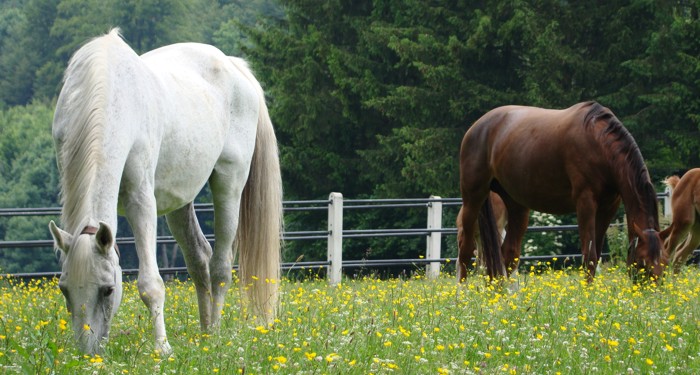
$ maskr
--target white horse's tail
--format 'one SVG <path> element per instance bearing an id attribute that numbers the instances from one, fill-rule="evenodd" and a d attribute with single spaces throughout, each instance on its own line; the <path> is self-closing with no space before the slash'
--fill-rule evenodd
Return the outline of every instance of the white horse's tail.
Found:
<path id="1" fill-rule="evenodd" d="M 240 285 L 247 293 L 253 314 L 270 323 L 276 315 L 278 303 L 278 288 L 280 281 L 281 234 L 283 225 L 282 198 L 282 183 L 276 136 L 270 119 L 263 92 L 260 87 L 260 107 L 255 148 L 250 168 L 248 180 L 243 191 L 240 209 L 240 218 L 236 240 L 234 247 L 239 252 L 240 278 Z M 245 65 L 241 66 L 242 59 L 232 59 L 235 65 L 259 88 L 260 86 Z"/>

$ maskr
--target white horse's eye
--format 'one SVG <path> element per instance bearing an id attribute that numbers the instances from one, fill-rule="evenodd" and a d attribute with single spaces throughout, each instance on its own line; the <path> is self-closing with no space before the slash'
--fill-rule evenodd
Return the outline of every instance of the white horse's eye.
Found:
<path id="1" fill-rule="evenodd" d="M 101 295 L 104 297 L 109 297 L 114 291 L 114 287 L 112 286 L 107 286 L 109 287 L 104 287 L 100 288 L 101 290 Z"/>

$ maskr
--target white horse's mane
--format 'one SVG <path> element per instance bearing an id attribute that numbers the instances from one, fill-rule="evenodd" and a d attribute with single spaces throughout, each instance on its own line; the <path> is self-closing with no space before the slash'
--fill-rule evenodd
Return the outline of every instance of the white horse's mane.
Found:
<path id="1" fill-rule="evenodd" d="M 64 270 L 72 273 L 72 282 L 78 285 L 84 285 L 92 274 L 91 272 L 84 272 L 84 270 L 91 270 L 95 269 L 94 264 L 96 259 L 93 252 L 92 243 L 89 236 L 82 235 L 77 237 L 70 250 L 70 256 L 65 256 L 65 253 L 61 253 L 61 263 L 65 262 L 64 266 Z"/>
<path id="2" fill-rule="evenodd" d="M 64 85 L 61 96 L 63 100 L 57 104 L 57 112 L 64 116 L 61 134 L 57 134 L 57 157 L 61 175 L 61 202 L 63 206 L 61 221 L 69 233 L 77 236 L 82 221 L 90 214 L 91 200 L 86 198 L 88 192 L 92 189 L 98 167 L 104 163 L 101 151 L 103 147 L 104 132 L 103 131 L 106 121 L 104 110 L 107 98 L 108 82 L 107 78 L 108 54 L 107 44 L 119 43 L 126 46 L 119 34 L 119 29 L 113 29 L 110 33 L 92 40 L 82 47 L 72 56 L 64 77 Z"/>

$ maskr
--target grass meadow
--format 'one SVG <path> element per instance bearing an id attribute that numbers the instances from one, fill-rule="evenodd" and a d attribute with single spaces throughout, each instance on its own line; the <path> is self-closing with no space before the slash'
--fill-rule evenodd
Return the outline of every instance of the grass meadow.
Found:
<path id="1" fill-rule="evenodd" d="M 458 286 L 453 275 L 444 274 L 437 280 L 427 280 L 419 275 L 408 278 L 383 280 L 372 278 L 345 281 L 336 288 L 313 276 L 304 281 L 281 280 L 282 299 L 279 317 L 273 325 L 257 326 L 239 306 L 240 292 L 234 287 L 229 293 L 220 331 L 210 335 L 200 333 L 194 286 L 188 281 L 167 282 L 166 324 L 174 354 L 166 358 L 153 351 L 151 324 L 145 307 L 139 298 L 135 282 L 125 282 L 123 302 L 113 324 L 111 337 L 102 356 L 83 356 L 76 350 L 64 301 L 55 280 L 45 279 L 24 283 L 10 279 L 0 280 L 0 373 L 16 374 L 443 374 L 692 374 L 700 372 L 700 271 L 695 267 L 687 268 L 679 275 L 667 278 L 661 285 L 631 283 L 624 268 L 606 266 L 590 286 L 579 269 L 554 270 L 545 266 L 522 272 L 508 285 L 494 285 L 477 275 Z"/>

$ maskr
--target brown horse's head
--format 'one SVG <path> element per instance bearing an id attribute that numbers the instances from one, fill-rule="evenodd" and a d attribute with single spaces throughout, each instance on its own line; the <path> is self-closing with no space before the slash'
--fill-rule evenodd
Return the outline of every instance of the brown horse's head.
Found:
<path id="1" fill-rule="evenodd" d="M 634 236 L 631 241 L 628 252 L 628 264 L 630 275 L 634 281 L 640 281 L 649 280 L 656 281 L 661 277 L 668 262 L 667 256 L 663 250 L 663 243 L 661 239 L 659 231 L 655 229 L 649 229 L 641 230 L 638 226 L 634 225 Z"/>

